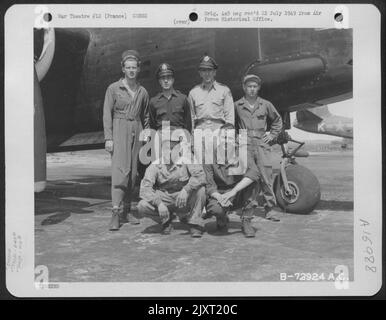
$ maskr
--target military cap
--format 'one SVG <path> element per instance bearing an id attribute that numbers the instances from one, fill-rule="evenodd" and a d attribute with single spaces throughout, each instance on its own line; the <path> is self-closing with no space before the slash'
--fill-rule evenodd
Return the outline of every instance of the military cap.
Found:
<path id="1" fill-rule="evenodd" d="M 200 59 L 199 68 L 200 69 L 217 69 L 218 67 L 218 66 L 215 60 L 211 57 L 207 55 L 205 55 Z"/>
<path id="2" fill-rule="evenodd" d="M 261 78 L 256 75 L 252 74 L 248 74 L 243 77 L 243 84 L 245 84 L 250 81 L 254 81 L 255 82 L 259 85 L 260 85 L 262 81 L 261 82 Z"/>
<path id="3" fill-rule="evenodd" d="M 127 50 L 122 53 L 122 58 L 121 62 L 122 64 L 128 59 L 134 59 L 138 61 L 138 62 L 140 61 L 140 57 L 138 52 L 135 50 Z"/>
<path id="4" fill-rule="evenodd" d="M 156 73 L 156 77 L 159 78 L 163 76 L 167 76 L 169 75 L 174 76 L 174 69 L 167 63 L 161 63 L 158 68 Z"/>

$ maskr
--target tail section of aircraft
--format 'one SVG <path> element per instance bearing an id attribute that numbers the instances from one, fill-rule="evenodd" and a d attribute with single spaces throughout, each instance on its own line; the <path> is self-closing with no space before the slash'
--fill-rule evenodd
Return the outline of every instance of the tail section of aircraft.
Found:
<path id="1" fill-rule="evenodd" d="M 321 106 L 313 108 L 296 112 L 296 118 L 293 124 L 294 127 L 304 131 L 321 134 L 331 135 L 346 138 L 353 138 L 353 119 L 351 118 L 334 115 L 330 113 L 327 106 Z"/>

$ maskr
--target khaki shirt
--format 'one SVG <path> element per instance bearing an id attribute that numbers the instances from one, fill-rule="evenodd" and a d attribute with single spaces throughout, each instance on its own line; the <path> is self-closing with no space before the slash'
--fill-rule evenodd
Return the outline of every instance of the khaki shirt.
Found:
<path id="1" fill-rule="evenodd" d="M 140 198 L 157 207 L 162 201 L 159 195 L 154 190 L 158 190 L 170 193 L 180 192 L 184 188 L 189 195 L 191 191 L 198 189 L 206 184 L 206 177 L 201 165 L 173 164 L 169 167 L 167 164 L 151 164 L 147 169 L 140 186 Z"/>
<path id="2" fill-rule="evenodd" d="M 203 84 L 195 86 L 189 93 L 189 99 L 192 109 L 193 117 L 193 121 L 202 120 L 218 120 L 235 125 L 235 120 L 234 103 L 230 89 L 226 86 L 214 81 L 209 91 L 203 88 Z"/>

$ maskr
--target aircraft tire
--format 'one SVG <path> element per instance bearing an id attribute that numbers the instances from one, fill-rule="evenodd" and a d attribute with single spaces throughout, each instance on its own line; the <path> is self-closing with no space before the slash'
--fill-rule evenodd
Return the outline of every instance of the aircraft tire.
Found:
<path id="1" fill-rule="evenodd" d="M 280 174 L 275 181 L 274 186 L 275 194 L 278 205 L 286 212 L 300 214 L 307 214 L 311 213 L 318 203 L 321 196 L 320 185 L 318 180 L 314 174 L 310 170 L 303 166 L 295 164 L 287 166 L 286 171 L 289 187 L 296 193 L 291 197 L 285 196 L 283 184 Z"/>

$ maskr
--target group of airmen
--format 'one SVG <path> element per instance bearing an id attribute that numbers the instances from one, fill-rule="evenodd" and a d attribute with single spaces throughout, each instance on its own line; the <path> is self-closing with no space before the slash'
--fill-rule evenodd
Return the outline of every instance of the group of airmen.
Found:
<path id="1" fill-rule="evenodd" d="M 218 66 L 215 60 L 207 54 L 199 60 L 198 70 L 202 82 L 191 90 L 187 96 L 174 88 L 174 70 L 170 64 L 162 63 L 157 70 L 156 75 L 162 91 L 150 99 L 146 89 L 136 80 L 140 71 L 141 58 L 136 50 L 127 50 L 122 55 L 121 65 L 124 76 L 119 80 L 109 85 L 106 92 L 103 113 L 103 119 L 106 150 L 111 153 L 112 165 L 112 215 L 108 230 L 118 230 L 123 223 L 139 224 L 140 220 L 130 211 L 133 192 L 139 169 L 139 155 L 143 142 L 139 138 L 143 129 L 162 130 L 162 123 L 168 122 L 171 128 L 180 128 L 192 133 L 196 129 L 215 130 L 244 129 L 247 133 L 247 164 L 245 172 L 239 175 L 228 174 L 233 163 L 213 161 L 213 163 L 189 164 L 170 161 L 169 163 L 158 162 L 149 164 L 140 185 L 138 212 L 140 216 L 152 215 L 160 218 L 162 234 L 171 234 L 173 227 L 172 221 L 178 216 L 179 220 L 189 226 L 191 237 L 201 238 L 205 230 L 205 219 L 215 216 L 218 231 L 227 233 L 229 221 L 228 215 L 232 210 L 241 209 L 241 226 L 245 237 L 255 237 L 255 230 L 251 223 L 257 208 L 264 207 L 265 218 L 274 221 L 279 221 L 280 213 L 274 209 L 276 203 L 273 187 L 272 162 L 270 155 L 272 145 L 282 129 L 282 119 L 273 105 L 259 96 L 261 80 L 258 76 L 251 74 L 244 76 L 242 84 L 245 95 L 239 100 L 234 102 L 230 89 L 215 80 Z M 168 141 L 171 148 L 179 145 L 179 141 Z M 270 131 L 266 132 L 268 120 L 270 124 Z"/>

